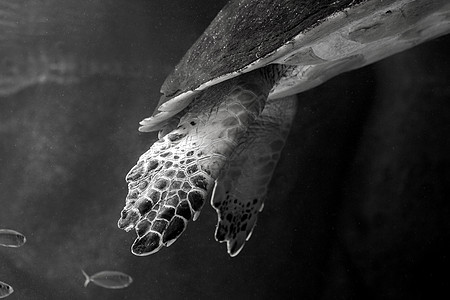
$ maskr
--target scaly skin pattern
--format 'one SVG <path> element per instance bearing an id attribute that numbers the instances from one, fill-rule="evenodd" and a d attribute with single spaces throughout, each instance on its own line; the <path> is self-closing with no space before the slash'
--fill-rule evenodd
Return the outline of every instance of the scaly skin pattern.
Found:
<path id="1" fill-rule="evenodd" d="M 262 111 L 270 89 L 274 83 L 266 81 L 266 73 L 258 70 L 206 89 L 187 109 L 187 113 L 181 119 L 178 127 L 153 144 L 149 150 L 140 157 L 136 166 L 132 168 L 126 177 L 129 190 L 118 224 L 119 228 L 129 231 L 134 228 L 138 235 L 131 248 L 133 255 L 144 256 L 157 252 L 164 245 L 169 246 L 181 235 L 190 219 L 196 220 L 205 202 L 209 198 L 220 171 L 231 155 L 249 126 Z"/>
<path id="2" fill-rule="evenodd" d="M 262 113 L 250 127 L 241 141 L 237 151 L 232 154 L 230 161 L 223 169 L 217 180 L 211 201 L 211 205 L 216 209 L 218 216 L 218 221 L 215 234 L 216 241 L 226 242 L 229 255 L 233 257 L 239 254 L 245 243 L 251 236 L 257 221 L 258 215 L 262 210 L 271 179 L 287 137 L 296 112 L 297 96 L 291 96 L 285 98 L 268 101 Z"/>

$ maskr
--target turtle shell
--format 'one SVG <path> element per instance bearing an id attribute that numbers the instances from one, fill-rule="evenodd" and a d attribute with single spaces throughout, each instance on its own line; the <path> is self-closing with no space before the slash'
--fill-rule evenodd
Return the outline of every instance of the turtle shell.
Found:
<path id="1" fill-rule="evenodd" d="M 429 5 L 427 0 L 321 0 L 317 1 L 303 0 L 232 0 L 223 8 L 205 31 L 186 53 L 174 70 L 166 79 L 161 88 L 162 95 L 153 116 L 142 121 L 140 131 L 159 130 L 173 116 L 189 105 L 195 94 L 213 85 L 272 63 L 300 66 L 285 77 L 280 79 L 269 94 L 269 98 L 277 98 L 307 90 L 342 72 L 362 66 L 413 46 L 409 41 L 399 41 L 398 36 L 407 31 L 421 19 L 444 6 L 447 0 L 438 0 Z M 431 37 L 412 36 L 416 44 Z"/>
<path id="2" fill-rule="evenodd" d="M 219 13 L 202 35 L 187 52 L 171 74 L 167 78 L 162 86 L 161 91 L 168 99 L 175 97 L 187 91 L 193 90 L 202 84 L 211 80 L 236 71 L 271 53 L 292 39 L 299 33 L 313 27 L 331 15 L 365 0 L 354 1 L 350 0 L 341 1 L 329 0 L 314 1 L 306 0 L 241 0 L 237 1 L 230 1 Z"/>
<path id="3" fill-rule="evenodd" d="M 162 95 L 151 120 L 156 125 L 145 131 L 158 130 L 161 126 L 159 125 L 189 104 L 195 91 L 239 75 L 238 71 L 245 72 L 265 65 L 270 62 L 271 54 L 291 40 L 301 32 L 312 28 L 330 16 L 351 6 L 367 0 L 346 0 L 342 1 L 330 0 L 311 1 L 307 0 L 233 0 L 227 3 L 208 27 L 186 53 L 170 75 L 166 79 L 161 88 Z M 167 105 L 163 105 L 171 99 L 175 100 Z M 156 115 L 159 111 L 170 112 Z"/>

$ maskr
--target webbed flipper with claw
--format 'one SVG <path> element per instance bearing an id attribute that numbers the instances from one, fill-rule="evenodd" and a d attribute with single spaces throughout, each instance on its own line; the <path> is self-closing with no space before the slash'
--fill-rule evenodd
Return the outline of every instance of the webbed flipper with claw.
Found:
<path id="1" fill-rule="evenodd" d="M 211 203 L 218 213 L 218 222 L 215 234 L 216 241 L 227 242 L 228 253 L 232 256 L 236 256 L 242 249 L 246 241 L 250 238 L 257 221 L 258 213 L 264 208 L 264 201 L 272 175 L 279 158 L 295 114 L 296 96 L 292 96 L 281 100 L 269 101 L 260 117 L 250 126 L 245 139 L 242 139 L 237 151 L 233 154 L 227 167 L 223 170 L 216 183 Z"/>

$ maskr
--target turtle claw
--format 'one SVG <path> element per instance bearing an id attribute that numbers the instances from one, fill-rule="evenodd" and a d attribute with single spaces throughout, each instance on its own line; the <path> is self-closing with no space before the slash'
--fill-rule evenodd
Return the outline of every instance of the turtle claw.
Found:
<path id="1" fill-rule="evenodd" d="M 237 256 L 240 253 L 244 246 L 247 239 L 246 240 L 246 235 L 242 234 L 239 234 L 237 237 L 232 240 L 228 241 L 227 242 L 227 251 L 230 256 L 233 257 Z"/>

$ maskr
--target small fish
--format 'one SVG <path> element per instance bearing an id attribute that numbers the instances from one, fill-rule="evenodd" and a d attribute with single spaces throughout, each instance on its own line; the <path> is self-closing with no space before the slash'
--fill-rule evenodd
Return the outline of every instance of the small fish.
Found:
<path id="1" fill-rule="evenodd" d="M 82 269 L 81 270 L 86 279 L 84 283 L 85 288 L 90 281 L 97 285 L 105 288 L 112 289 L 117 289 L 124 288 L 130 285 L 133 281 L 132 277 L 124 273 L 116 271 L 103 271 L 90 276 Z"/>
<path id="2" fill-rule="evenodd" d="M 13 288 L 9 285 L 5 283 L 0 281 L 0 298 L 4 298 L 10 295 L 14 292 Z"/>
<path id="3" fill-rule="evenodd" d="M 8 247 L 12 247 L 16 248 L 22 246 L 26 241 L 26 237 L 22 234 L 14 230 L 8 229 L 0 229 L 0 246 Z"/>

